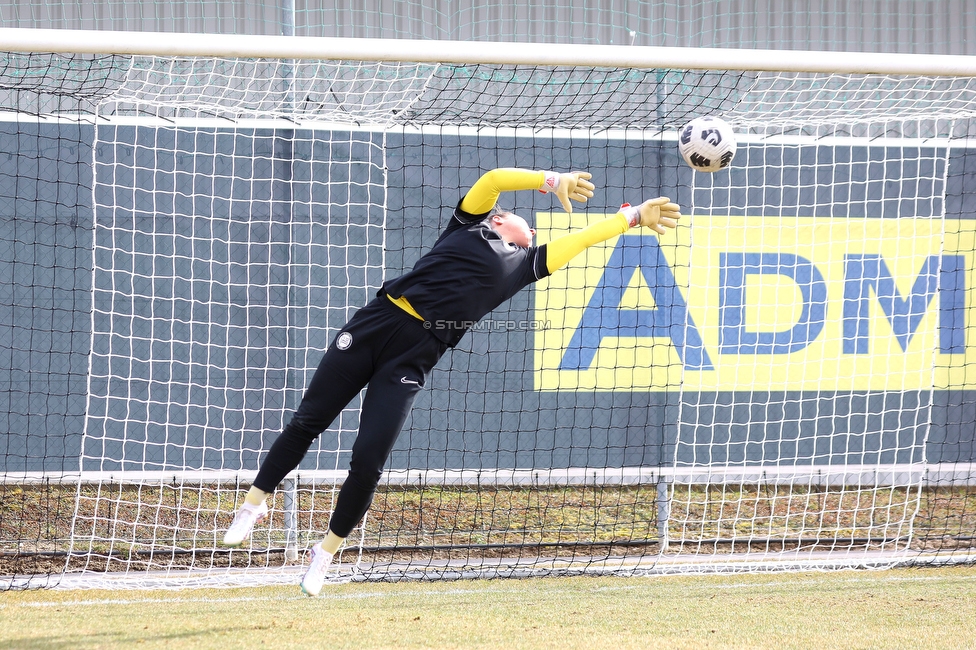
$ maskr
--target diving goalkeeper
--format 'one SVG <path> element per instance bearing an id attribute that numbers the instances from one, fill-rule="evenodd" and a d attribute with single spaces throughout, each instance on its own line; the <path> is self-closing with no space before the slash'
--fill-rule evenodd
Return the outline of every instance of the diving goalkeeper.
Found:
<path id="1" fill-rule="evenodd" d="M 455 346 L 473 324 L 528 285 L 555 272 L 588 247 L 621 234 L 640 224 L 661 234 L 677 225 L 680 207 L 663 196 L 634 207 L 626 206 L 613 216 L 535 248 L 531 243 L 535 232 L 522 217 L 495 206 L 501 191 L 536 190 L 555 194 L 566 211 L 572 213 L 572 201 L 583 203 L 594 194 L 589 172 L 560 173 L 517 169 L 496 169 L 483 174 L 459 202 L 441 236 L 408 273 L 384 283 L 375 298 L 353 315 L 326 350 L 295 414 L 271 446 L 246 497 L 222 541 L 228 546 L 239 546 L 268 514 L 266 500 L 288 473 L 296 468 L 314 441 L 365 386 L 359 431 L 353 446 L 348 475 L 339 492 L 326 538 L 312 547 L 310 564 L 300 586 L 307 595 L 317 595 L 323 586 L 326 571 L 341 544 L 362 519 L 370 505 L 385 464 L 417 394 L 422 389 L 432 368 L 448 349 Z"/>

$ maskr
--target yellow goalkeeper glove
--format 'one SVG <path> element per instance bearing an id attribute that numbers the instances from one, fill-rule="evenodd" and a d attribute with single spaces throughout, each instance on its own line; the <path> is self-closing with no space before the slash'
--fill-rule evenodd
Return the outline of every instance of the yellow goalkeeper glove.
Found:
<path id="1" fill-rule="evenodd" d="M 588 181 L 592 176 L 587 172 L 579 172 L 561 173 L 546 171 L 543 184 L 540 190 L 545 193 L 554 192 L 568 214 L 572 214 L 573 210 L 571 200 L 583 203 L 593 196 L 594 184 Z"/>
<path id="2" fill-rule="evenodd" d="M 644 202 L 638 206 L 628 206 L 622 210 L 632 227 L 639 225 L 653 229 L 660 234 L 664 234 L 667 228 L 676 228 L 677 220 L 681 217 L 679 205 L 672 203 L 668 197 L 659 197 Z"/>

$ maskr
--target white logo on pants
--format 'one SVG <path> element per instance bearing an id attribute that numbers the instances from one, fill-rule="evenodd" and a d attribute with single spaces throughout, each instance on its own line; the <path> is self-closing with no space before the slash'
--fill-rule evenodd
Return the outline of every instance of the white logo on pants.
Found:
<path id="1" fill-rule="evenodd" d="M 336 347 L 340 350 L 346 350 L 351 346 L 353 338 L 351 334 L 347 332 L 343 332 L 336 338 Z"/>

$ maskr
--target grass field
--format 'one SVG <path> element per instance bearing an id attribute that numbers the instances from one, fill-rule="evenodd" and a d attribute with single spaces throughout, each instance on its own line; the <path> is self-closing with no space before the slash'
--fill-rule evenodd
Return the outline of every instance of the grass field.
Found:
<path id="1" fill-rule="evenodd" d="M 168 591 L 37 591 L 0 593 L 0 649 L 173 648 L 642 648 L 775 648 L 976 648 L 976 566 L 888 571 L 632 578 L 597 577 L 448 582 L 354 583 L 328 587 L 318 599 L 302 597 L 296 587 Z"/>

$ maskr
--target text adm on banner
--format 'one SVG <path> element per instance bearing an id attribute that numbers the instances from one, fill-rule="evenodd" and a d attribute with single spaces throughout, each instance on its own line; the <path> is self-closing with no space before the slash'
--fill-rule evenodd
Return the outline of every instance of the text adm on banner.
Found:
<path id="1" fill-rule="evenodd" d="M 921 218 L 842 218 L 685 216 L 676 230 L 659 237 L 647 230 L 631 232 L 584 251 L 565 268 L 535 286 L 535 319 L 548 325 L 535 333 L 534 382 L 536 390 L 634 390 L 767 391 L 925 390 L 935 388 L 976 388 L 976 374 L 965 369 L 976 362 L 966 327 L 973 300 L 976 221 Z M 536 218 L 539 245 L 605 216 L 592 214 L 539 213 Z"/>

